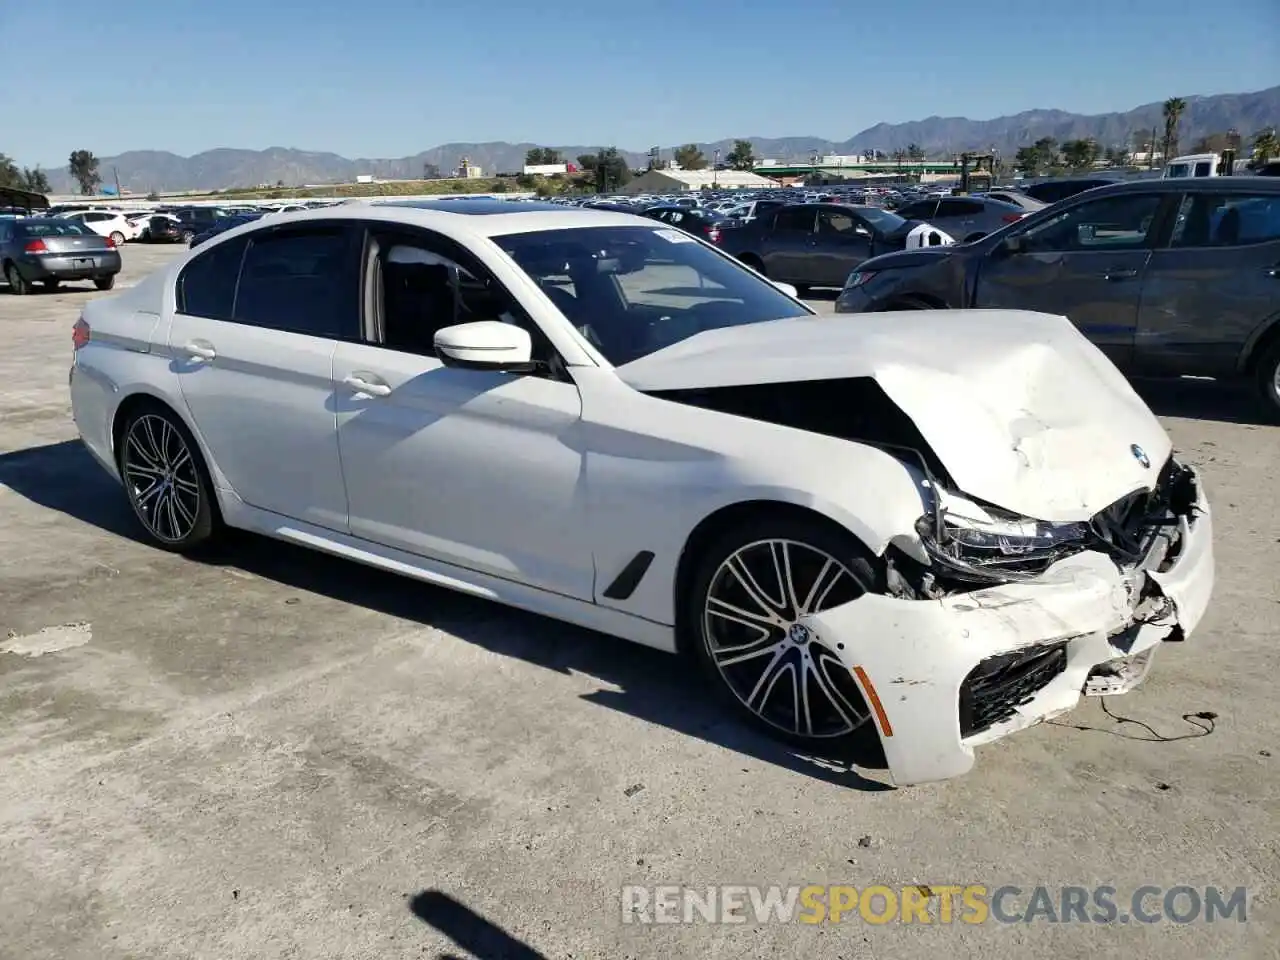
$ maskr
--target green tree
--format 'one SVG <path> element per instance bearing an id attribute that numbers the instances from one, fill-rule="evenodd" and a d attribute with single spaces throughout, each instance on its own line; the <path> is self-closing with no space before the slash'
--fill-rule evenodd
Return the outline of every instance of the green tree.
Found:
<path id="1" fill-rule="evenodd" d="M 1065 163 L 1074 171 L 1079 171 L 1091 167 L 1098 156 L 1098 148 L 1096 142 L 1086 139 L 1077 139 L 1064 142 L 1062 146 L 1062 156 Z"/>
<path id="2" fill-rule="evenodd" d="M 911 161 L 923 161 L 925 158 L 925 152 L 918 144 L 912 143 L 906 147 L 906 158 Z"/>
<path id="3" fill-rule="evenodd" d="M 440 169 L 438 165 L 430 162 L 424 162 L 422 174 L 422 179 L 427 180 L 440 179 L 441 175 Z"/>
<path id="4" fill-rule="evenodd" d="M 51 186 L 47 176 L 38 165 L 35 169 L 24 168 L 23 175 L 28 190 L 40 193 L 47 194 L 51 192 Z"/>
<path id="5" fill-rule="evenodd" d="M 631 171 L 616 147 L 607 147 L 594 154 L 580 155 L 577 159 L 578 165 L 588 175 L 583 178 L 583 186 L 592 185 L 597 192 L 608 192 L 621 186 L 631 179 Z"/>
<path id="6" fill-rule="evenodd" d="M 1261 130 L 1254 134 L 1252 141 L 1252 158 L 1254 165 L 1259 167 L 1280 154 L 1280 140 L 1277 136 L 1276 129 L 1272 127 Z"/>
<path id="7" fill-rule="evenodd" d="M 1186 101 L 1180 97 L 1172 97 L 1164 102 L 1162 106 L 1162 112 L 1164 123 L 1164 133 L 1162 143 L 1163 154 L 1166 163 L 1178 154 L 1178 130 L 1181 118 L 1186 108 Z"/>
<path id="8" fill-rule="evenodd" d="M 558 164 L 563 162 L 560 153 L 552 148 L 540 147 L 534 147 L 526 152 L 525 165 L 532 166 Z"/>
<path id="9" fill-rule="evenodd" d="M 99 173 L 99 161 L 90 150 L 74 150 L 69 156 L 68 171 L 78 183 L 82 194 L 88 195 L 94 193 L 101 183 L 101 177 Z"/>
<path id="10" fill-rule="evenodd" d="M 1020 147 L 1016 152 L 1014 158 L 1014 167 L 1025 174 L 1035 176 L 1040 172 L 1040 157 L 1035 147 Z"/>
<path id="11" fill-rule="evenodd" d="M 755 168 L 756 160 L 752 145 L 749 140 L 738 139 L 734 142 L 734 147 L 724 159 L 731 169 L 741 171 L 749 171 Z"/>
<path id="12" fill-rule="evenodd" d="M 698 170 L 705 169 L 708 165 L 705 156 L 696 144 L 691 143 L 677 148 L 673 151 L 673 157 L 676 163 L 684 170 Z"/>
<path id="13" fill-rule="evenodd" d="M 25 182 L 23 174 L 14 161 L 5 154 L 0 153 L 0 186 L 25 189 Z"/>

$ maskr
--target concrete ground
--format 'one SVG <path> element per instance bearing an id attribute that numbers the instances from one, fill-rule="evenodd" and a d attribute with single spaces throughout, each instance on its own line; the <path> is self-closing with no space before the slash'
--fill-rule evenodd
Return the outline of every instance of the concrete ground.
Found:
<path id="1" fill-rule="evenodd" d="M 0 288 L 0 901 L 0 956 L 11 960 L 161 958 L 680 958 L 883 957 L 1224 958 L 1280 956 L 1274 923 L 1280 863 L 1280 723 L 1276 706 L 1277 627 L 1280 617 L 1280 429 L 1252 424 L 1247 402 L 1201 383 L 1146 388 L 1186 458 L 1203 467 L 1216 512 L 1219 583 L 1209 615 L 1193 641 L 1164 648 L 1145 687 L 1110 704 L 1120 723 L 1091 700 L 1069 716 L 981 750 L 975 772 L 951 783 L 895 790 L 852 772 L 815 764 L 747 731 L 709 702 L 698 682 L 666 655 L 247 536 L 214 561 L 193 562 L 143 545 L 118 488 L 83 453 L 68 415 L 67 373 L 76 308 L 96 293 L 91 287 L 17 298 Z M 1250 888 L 1248 922 L 986 925 L 776 924 L 643 926 L 622 923 L 621 885 L 658 884 L 1020 885 L 1023 909 L 1034 885 L 1113 885 L 1122 909 L 1138 885 Z M 124 284 L 180 251 L 128 246 Z"/>

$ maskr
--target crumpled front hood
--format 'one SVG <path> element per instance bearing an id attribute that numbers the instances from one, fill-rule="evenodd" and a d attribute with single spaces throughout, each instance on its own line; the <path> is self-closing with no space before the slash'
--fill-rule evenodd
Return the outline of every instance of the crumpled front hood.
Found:
<path id="1" fill-rule="evenodd" d="M 964 493 L 1029 517 L 1050 521 L 1084 520 L 1135 490 L 1152 487 L 1172 449 L 1169 437 L 1141 398 L 1109 360 L 1063 317 L 1022 311 L 984 310 L 952 311 L 939 310 L 800 318 L 708 331 L 617 368 L 617 375 L 638 391 L 661 391 L 871 376 L 912 421 Z"/>

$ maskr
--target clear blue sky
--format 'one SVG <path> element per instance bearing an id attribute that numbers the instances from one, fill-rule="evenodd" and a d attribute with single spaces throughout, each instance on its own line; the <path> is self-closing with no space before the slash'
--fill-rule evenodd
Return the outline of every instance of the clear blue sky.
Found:
<path id="1" fill-rule="evenodd" d="M 612 144 L 631 149 L 735 136 L 815 136 L 839 141 L 870 125 L 942 115 L 983 119 L 1038 107 L 1089 113 L 1123 110 L 1173 95 L 1250 91 L 1280 84 L 1280 0 L 1069 0 L 1060 3 L 920 0 L 877 4 L 846 0 L 624 0 L 616 4 L 505 0 L 117 0 L 102 4 L 0 1 L 0 65 L 11 104 L 0 127 L 0 150 L 27 165 L 61 166 L 77 147 L 107 156 L 131 149 L 163 149 L 186 155 L 215 147 L 291 147 L 363 157 L 399 157 L 450 141 L 530 141 L 549 145 Z"/>

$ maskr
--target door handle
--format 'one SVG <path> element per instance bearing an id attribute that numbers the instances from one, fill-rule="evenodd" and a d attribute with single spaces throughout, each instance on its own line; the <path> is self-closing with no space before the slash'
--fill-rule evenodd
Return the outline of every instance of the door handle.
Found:
<path id="1" fill-rule="evenodd" d="M 181 349 L 190 357 L 206 361 L 212 361 L 216 356 L 216 350 L 209 344 L 198 341 L 193 341 L 184 345 Z"/>
<path id="2" fill-rule="evenodd" d="M 1124 270 L 1111 270 L 1104 273 L 1103 278 L 1108 281 L 1115 282 L 1124 280 L 1135 279 L 1138 275 L 1137 269 L 1126 269 Z"/>
<path id="3" fill-rule="evenodd" d="M 343 379 L 342 383 L 355 391 L 377 397 L 385 397 L 391 393 L 391 387 L 384 383 L 371 382 L 358 375 L 352 374 Z"/>

